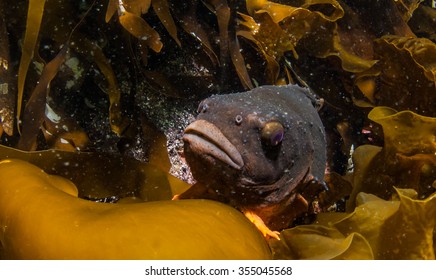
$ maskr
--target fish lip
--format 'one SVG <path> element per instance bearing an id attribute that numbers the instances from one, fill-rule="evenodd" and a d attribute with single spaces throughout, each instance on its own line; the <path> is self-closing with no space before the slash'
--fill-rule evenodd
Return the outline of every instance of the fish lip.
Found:
<path id="1" fill-rule="evenodd" d="M 241 155 L 237 149 L 220 130 L 217 126 L 205 120 L 200 119 L 193 122 L 185 129 L 183 139 L 184 143 L 189 143 L 192 150 L 197 150 L 225 163 L 237 170 L 241 170 L 244 165 L 244 162 Z"/>

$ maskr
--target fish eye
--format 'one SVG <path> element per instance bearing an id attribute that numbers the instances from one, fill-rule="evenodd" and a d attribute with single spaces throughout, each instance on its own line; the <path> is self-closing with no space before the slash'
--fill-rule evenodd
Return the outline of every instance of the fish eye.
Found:
<path id="1" fill-rule="evenodd" d="M 278 145 L 282 142 L 284 134 L 284 128 L 282 124 L 276 121 L 271 121 L 267 123 L 266 123 L 264 127 L 262 128 L 261 133 L 261 138 L 262 142 L 270 146 L 276 146 Z"/>

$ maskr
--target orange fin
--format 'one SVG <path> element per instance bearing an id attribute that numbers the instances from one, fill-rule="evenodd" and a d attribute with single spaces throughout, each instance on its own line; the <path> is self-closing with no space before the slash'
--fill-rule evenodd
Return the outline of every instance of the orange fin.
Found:
<path id="1" fill-rule="evenodd" d="M 263 220 L 256 214 L 253 212 L 249 210 L 243 210 L 244 215 L 252 222 L 263 235 L 264 237 L 268 237 L 280 240 L 280 236 L 279 238 L 280 233 L 277 231 L 273 231 L 268 228 L 265 224 Z"/>

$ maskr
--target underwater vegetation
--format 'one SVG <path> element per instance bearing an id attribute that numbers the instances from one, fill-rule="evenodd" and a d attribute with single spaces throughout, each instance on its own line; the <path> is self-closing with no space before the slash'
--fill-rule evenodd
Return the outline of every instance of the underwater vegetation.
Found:
<path id="1" fill-rule="evenodd" d="M 45 173 L 35 166 L 19 160 L 5 160 L 0 163 L 1 174 L 10 174 L 15 180 L 3 176 L 1 183 L 1 223 L 3 228 L 1 257 L 16 259 L 189 259 L 270 259 L 270 251 L 262 236 L 258 234 L 251 223 L 238 211 L 226 205 L 207 200 L 159 201 L 144 203 L 96 203 L 77 198 L 77 191 L 71 181 Z M 226 234 L 229 228 L 235 229 L 233 234 Z M 46 202 L 49 207 L 41 207 L 41 202 Z M 65 191 L 58 191 L 59 186 Z"/>
<path id="2" fill-rule="evenodd" d="M 254 258 L 254 250 L 257 257 L 277 259 L 435 259 L 436 163 L 436 10 L 429 1 L 411 0 L 275 0 L 190 0 L 186 1 L 166 0 L 1 0 L 0 6 L 0 161 L 0 219 L 2 228 L 11 228 L 0 235 L 0 257 L 5 258 L 63 258 L 59 255 L 49 255 L 49 249 L 67 246 L 56 233 L 70 231 L 68 223 L 73 214 L 62 210 L 69 205 L 83 221 L 102 222 L 72 234 L 83 248 L 83 252 L 71 251 L 67 258 Z M 269 250 L 256 230 L 234 209 L 214 202 L 198 201 L 169 202 L 171 197 L 186 190 L 190 185 L 169 174 L 168 134 L 181 132 L 200 100 L 215 94 L 225 94 L 249 90 L 262 85 L 279 85 L 294 84 L 308 87 L 320 100 L 320 116 L 326 131 L 327 145 L 327 167 L 326 182 L 329 189 L 318 198 L 320 212 L 316 217 L 306 216 L 280 234 L 281 240 L 268 240 Z M 151 255 L 150 244 L 142 244 L 144 252 L 105 252 L 110 246 L 103 242 L 126 236 L 128 229 L 139 230 L 162 247 L 163 255 Z M 196 235 L 199 231 L 200 240 L 220 247 L 196 254 Z M 102 229 L 112 214 L 121 228 L 105 236 Z M 233 217 L 219 225 L 209 225 L 208 215 L 218 220 L 221 210 Z M 182 248 L 173 233 L 178 233 L 178 227 L 187 229 L 183 236 L 186 247 Z M 169 235 L 165 237 L 144 227 L 160 225 Z M 253 241 L 253 245 L 238 249 L 242 235 Z M 186 224 L 175 224 L 177 214 L 186 215 Z M 89 201 L 111 198 L 115 203 L 108 204 Z M 66 185 L 68 195 L 54 187 Z M 142 241 L 129 232 L 133 244 Z M 44 235 L 60 243 L 48 244 Z M 91 247 L 101 237 L 100 248 Z M 36 220 L 42 225 L 33 231 Z M 168 255 L 176 247 L 178 254 Z M 222 228 L 230 229 L 226 236 Z"/>

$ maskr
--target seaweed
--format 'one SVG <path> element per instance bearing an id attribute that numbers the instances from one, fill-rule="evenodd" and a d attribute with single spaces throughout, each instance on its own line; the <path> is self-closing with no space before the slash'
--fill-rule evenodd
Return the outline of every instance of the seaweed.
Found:
<path id="1" fill-rule="evenodd" d="M 330 213 L 320 214 L 318 221 L 311 225 L 300 226 L 285 230 L 281 233 L 282 241 L 270 241 L 275 259 L 398 259 L 435 259 L 435 248 L 433 243 L 435 222 L 434 216 L 436 209 L 435 194 L 424 200 L 416 199 L 416 191 L 408 189 L 396 189 L 396 197 L 392 200 L 384 200 L 372 194 L 360 193 L 357 198 L 358 205 L 352 213 L 337 215 Z"/>
<path id="2" fill-rule="evenodd" d="M 366 73 L 361 74 L 366 78 L 373 75 L 373 80 L 377 87 L 368 89 L 362 89 L 363 93 L 373 104 L 387 106 L 400 110 L 410 110 L 428 116 L 435 116 L 434 108 L 436 105 L 436 84 L 435 80 L 436 76 L 436 45 L 431 41 L 425 38 L 417 38 L 394 36 L 384 36 L 375 41 L 375 55 L 379 62 Z M 361 76 L 356 79 L 362 79 Z"/>
<path id="3" fill-rule="evenodd" d="M 11 73 L 9 43 L 4 15 L 4 9 L 3 4 L 0 3 L 0 138 L 4 131 L 8 136 L 12 136 L 14 127 L 14 119 L 15 95 L 13 89 L 11 77 Z"/>
<path id="4" fill-rule="evenodd" d="M 155 147 L 155 151 L 153 157 L 155 164 L 149 164 L 121 155 L 97 152 L 85 152 L 53 150 L 43 150 L 27 152 L 0 145 L 0 159 L 17 159 L 29 162 L 37 166 L 50 174 L 57 175 L 72 181 L 78 187 L 78 194 L 81 198 L 97 200 L 115 196 L 118 199 L 128 197 L 137 197 L 141 201 L 146 201 L 169 200 L 172 196 L 172 189 L 184 188 L 184 183 L 171 176 L 163 163 L 168 162 L 167 155 L 160 157 L 161 152 L 159 146 Z M 102 166 L 106 167 L 102 171 Z"/>
<path id="5" fill-rule="evenodd" d="M 266 84 L 297 84 L 308 87 L 322 102 L 320 112 L 328 139 L 328 161 L 326 179 L 329 190 L 321 194 L 317 201 L 322 212 L 315 223 L 293 227 L 282 232 L 280 241 L 269 241 L 276 258 L 331 259 L 434 259 L 434 199 L 436 188 L 435 128 L 436 106 L 436 53 L 434 27 L 435 10 L 428 3 L 417 0 L 382 0 L 370 5 L 368 1 L 336 0 L 231 1 L 221 0 L 122 0 L 68 1 L 4 0 L 0 9 L 0 158 L 16 157 L 38 165 L 46 171 L 72 179 L 79 188 L 79 196 L 88 197 L 141 195 L 140 186 L 147 178 L 164 193 L 164 200 L 188 186 L 169 175 L 170 164 L 167 160 L 167 135 L 181 135 L 180 118 L 188 118 L 200 100 L 213 94 L 226 94 Z M 108 177 L 98 168 L 105 163 L 114 175 Z M 82 167 L 76 174 L 66 165 L 74 163 Z M 96 186 L 110 185 L 115 182 L 118 187 L 90 189 Z M 160 111 L 169 110 L 163 120 Z"/>
<path id="6" fill-rule="evenodd" d="M 26 23 L 26 30 L 24 38 L 22 52 L 18 74 L 17 110 L 16 117 L 19 123 L 20 118 L 24 92 L 24 85 L 26 78 L 29 66 L 34 55 L 35 50 L 39 34 L 44 8 L 46 1 L 44 0 L 29 1 L 28 6 L 28 11 Z"/>
<path id="7" fill-rule="evenodd" d="M 421 116 L 409 111 L 397 112 L 389 107 L 376 107 L 369 113 L 368 118 L 382 126 L 384 138 L 384 146 L 366 145 L 359 146 L 353 154 L 354 170 L 351 176 L 346 178 L 352 186 L 347 203 L 347 213 L 321 213 L 313 224 L 298 226 L 281 232 L 282 242 L 272 241 L 272 247 L 276 258 L 321 259 L 435 259 L 433 242 L 435 225 L 434 212 L 436 208 L 435 199 L 436 173 L 435 118 Z M 358 246 L 352 243 L 357 242 Z"/>
<path id="8" fill-rule="evenodd" d="M 353 158 L 356 163 L 356 169 L 354 173 L 353 191 L 349 202 L 353 203 L 353 199 L 360 192 L 367 192 L 377 195 L 382 198 L 388 199 L 392 195 L 393 187 L 406 188 L 414 189 L 418 194 L 420 198 L 426 198 L 435 191 L 434 187 L 436 178 L 436 148 L 434 140 L 436 133 L 436 119 L 419 115 L 410 111 L 397 112 L 391 108 L 385 107 L 376 107 L 369 113 L 368 118 L 381 125 L 383 129 L 384 143 L 383 147 L 364 145 L 357 148 Z"/>
<path id="9" fill-rule="evenodd" d="M 34 150 L 37 148 L 36 137 L 41 126 L 44 120 L 46 103 L 47 90 L 51 81 L 58 72 L 66 57 L 68 48 L 68 44 L 65 45 L 55 58 L 46 65 L 43 70 L 39 81 L 28 101 L 24 110 L 22 133 L 18 144 L 18 148 L 24 150 Z"/>

